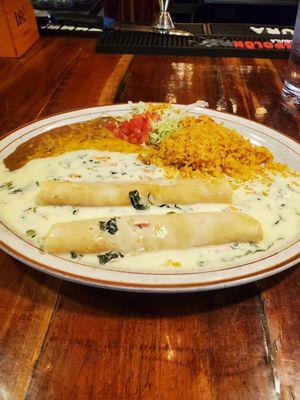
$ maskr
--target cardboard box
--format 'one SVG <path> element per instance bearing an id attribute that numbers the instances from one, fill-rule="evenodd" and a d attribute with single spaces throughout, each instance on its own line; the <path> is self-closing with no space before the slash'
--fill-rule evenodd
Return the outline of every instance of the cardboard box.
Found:
<path id="1" fill-rule="evenodd" d="M 33 8 L 29 0 L 0 0 L 0 57 L 20 57 L 36 42 L 39 37 L 39 35 Z"/>

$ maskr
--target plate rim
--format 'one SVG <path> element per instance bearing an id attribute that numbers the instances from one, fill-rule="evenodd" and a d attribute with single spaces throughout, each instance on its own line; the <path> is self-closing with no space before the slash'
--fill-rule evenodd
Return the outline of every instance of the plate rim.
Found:
<path id="1" fill-rule="evenodd" d="M 104 280 L 99 278 L 90 278 L 51 268 L 47 265 L 41 263 L 40 260 L 32 259 L 25 255 L 17 252 L 0 238 L 0 248 L 13 257 L 31 267 L 48 274 L 66 280 L 91 286 L 114 289 L 132 291 L 155 292 L 155 293 L 164 292 L 183 292 L 200 291 L 218 289 L 245 284 L 273 275 L 291 267 L 296 264 L 299 260 L 300 251 L 289 258 L 284 260 L 279 263 L 258 271 L 250 272 L 241 276 L 220 279 L 211 282 L 175 283 L 161 284 L 163 283 L 150 284 L 146 282 L 142 283 L 126 282 Z M 97 113 L 98 108 L 100 112 L 103 108 L 113 109 L 119 106 L 123 108 L 128 107 L 128 103 L 118 103 L 114 104 L 79 108 L 53 114 L 27 123 L 3 135 L 0 142 L 6 141 L 9 137 L 21 130 L 33 125 L 38 124 L 42 121 L 47 121 L 45 125 L 35 127 L 34 129 L 41 129 L 45 126 L 56 122 L 55 118 L 60 116 L 72 118 L 71 114 L 89 110 L 93 113 Z M 275 132 L 281 136 L 292 145 L 298 147 L 300 142 L 297 138 L 291 137 L 280 131 L 257 122 L 244 117 L 227 112 L 219 111 L 210 108 L 198 106 L 194 108 L 201 109 L 204 114 L 207 109 L 217 116 L 228 115 L 233 123 L 241 121 L 246 128 L 256 130 L 250 125 L 254 124 L 257 128 L 262 127 L 261 129 Z M 179 108 L 184 106 L 183 104 L 171 104 Z M 11 141 L 2 150 L 12 143 Z M 293 151 L 299 156 L 298 152 L 294 150 Z M 238 266 L 242 268 L 245 264 Z M 53 118 L 55 121 L 48 121 Z M 21 135 L 14 140 L 21 138 Z M 279 141 L 283 145 L 287 144 Z M 295 244 L 299 244 L 299 239 Z M 260 261 L 254 260 L 253 263 Z M 111 274 L 115 271 L 110 270 Z M 132 273 L 133 278 L 136 274 Z M 275 254 L 270 256 L 272 258 Z"/>
<path id="2" fill-rule="evenodd" d="M 50 268 L 41 263 L 31 259 L 17 252 L 7 245 L 0 241 L 0 248 L 12 257 L 30 267 L 47 274 L 73 283 L 84 284 L 88 286 L 110 289 L 116 289 L 124 291 L 133 291 L 155 293 L 177 293 L 215 290 L 247 284 L 276 274 L 292 267 L 298 263 L 299 259 L 299 253 L 287 260 L 285 260 L 274 266 L 269 267 L 262 271 L 258 271 L 237 277 L 223 279 L 206 283 L 197 282 L 193 283 L 177 284 L 162 284 L 132 283 L 120 282 L 84 277 Z"/>

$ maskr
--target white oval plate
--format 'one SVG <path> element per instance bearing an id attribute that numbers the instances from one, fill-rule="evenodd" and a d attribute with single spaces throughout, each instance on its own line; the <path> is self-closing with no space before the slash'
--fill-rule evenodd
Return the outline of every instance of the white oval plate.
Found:
<path id="1" fill-rule="evenodd" d="M 11 231 L 1 223 L 0 228 L 0 247 L 13 257 L 36 269 L 60 278 L 79 283 L 106 288 L 135 291 L 160 292 L 185 292 L 217 289 L 244 284 L 278 273 L 296 264 L 299 260 L 300 241 L 292 242 L 276 253 L 262 259 L 257 259 L 249 263 L 238 266 L 234 265 L 217 270 L 188 273 L 165 274 L 126 272 L 76 263 L 52 255 L 46 254 Z M 263 145 L 269 148 L 277 160 L 286 163 L 294 169 L 299 169 L 299 160 L 300 146 L 297 142 L 274 130 L 246 119 L 232 115 L 208 109 L 197 108 L 193 110 L 193 114 L 205 114 L 213 117 L 215 121 L 237 131 L 256 145 Z M 120 115 L 129 111 L 129 106 L 126 104 L 101 107 L 88 108 L 56 115 L 33 123 L 17 130 L 6 136 L 0 143 L 0 159 L 4 158 L 14 151 L 16 147 L 37 135 L 57 127 L 95 118 L 104 112 L 113 115 Z"/>

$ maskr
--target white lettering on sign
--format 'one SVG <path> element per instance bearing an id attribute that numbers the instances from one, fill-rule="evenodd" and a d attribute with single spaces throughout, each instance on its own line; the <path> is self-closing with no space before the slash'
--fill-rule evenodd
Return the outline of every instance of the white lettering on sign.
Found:
<path id="1" fill-rule="evenodd" d="M 294 30 L 289 28 L 284 28 L 280 30 L 279 28 L 265 27 L 260 27 L 250 26 L 250 30 L 258 34 L 261 34 L 265 32 L 270 35 L 281 35 L 279 34 L 288 35 L 292 35 L 294 34 Z"/>
<path id="2" fill-rule="evenodd" d="M 52 24 L 48 26 L 47 29 L 54 30 L 59 30 L 60 29 L 60 25 L 52 25 Z"/>
<path id="3" fill-rule="evenodd" d="M 293 35 L 294 34 L 294 30 L 293 29 L 285 28 L 283 29 L 282 30 L 282 34 L 286 35 L 290 34 Z"/>
<path id="4" fill-rule="evenodd" d="M 260 34 L 264 31 L 264 27 L 260 27 L 260 28 L 252 26 L 250 26 L 250 30 L 254 31 L 255 33 Z"/>
<path id="5" fill-rule="evenodd" d="M 273 43 L 283 43 L 287 41 L 286 39 L 270 39 L 270 42 Z"/>
<path id="6" fill-rule="evenodd" d="M 67 25 L 63 25 L 61 28 L 61 30 L 71 30 L 71 31 L 75 29 L 75 26 Z"/>
<path id="7" fill-rule="evenodd" d="M 76 27 L 75 30 L 78 31 L 86 31 L 90 28 L 86 27 Z"/>
<path id="8" fill-rule="evenodd" d="M 267 33 L 273 35 L 277 35 L 281 33 L 279 29 L 277 28 L 271 28 L 267 27 L 266 29 Z"/>

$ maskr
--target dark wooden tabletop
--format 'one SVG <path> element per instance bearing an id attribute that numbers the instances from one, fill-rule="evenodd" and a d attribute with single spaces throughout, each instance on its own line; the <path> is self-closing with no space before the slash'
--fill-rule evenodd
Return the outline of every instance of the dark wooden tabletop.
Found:
<path id="1" fill-rule="evenodd" d="M 161 400 L 182 399 L 258 400 L 269 399 L 293 400 L 300 399 L 300 269 L 295 267 L 274 277 L 245 286 L 211 292 L 169 295 L 139 294 L 96 289 L 62 281 L 31 269 L 2 252 L 0 252 L 0 400 L 31 399 L 45 400 L 109 399 L 157 399 Z M 67 38 L 44 38 L 20 59 L 0 59 L 0 131 L 1 135 L 23 124 L 48 115 L 76 108 L 132 101 L 146 101 L 191 103 L 199 99 L 207 101 L 211 108 L 247 117 L 297 137 L 300 124 L 296 111 L 282 106 L 280 92 L 287 62 L 283 60 L 216 58 L 198 58 L 178 56 L 144 56 L 95 54 L 95 40 Z"/>

